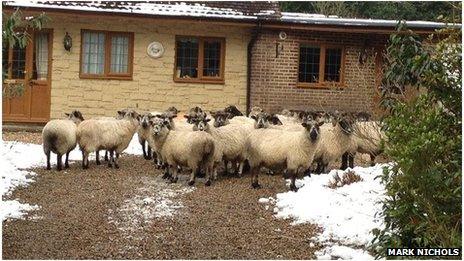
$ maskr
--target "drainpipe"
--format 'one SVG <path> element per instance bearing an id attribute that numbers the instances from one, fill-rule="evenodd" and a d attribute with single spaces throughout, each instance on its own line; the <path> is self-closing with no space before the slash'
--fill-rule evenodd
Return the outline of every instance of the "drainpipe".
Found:
<path id="1" fill-rule="evenodd" d="M 254 29 L 253 27 L 251 38 L 249 44 L 248 42 L 247 51 L 247 76 L 246 97 L 246 115 L 248 115 L 251 109 L 250 107 L 251 101 L 251 92 L 250 94 L 251 88 L 251 70 L 252 54 L 252 50 L 256 42 L 259 35 L 259 33 L 261 29 L 261 23 L 262 22 L 258 21 L 257 25 Z"/>

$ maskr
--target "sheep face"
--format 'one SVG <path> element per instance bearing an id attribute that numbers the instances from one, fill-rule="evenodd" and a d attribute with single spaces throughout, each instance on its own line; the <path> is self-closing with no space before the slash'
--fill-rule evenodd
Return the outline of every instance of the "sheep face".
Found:
<path id="1" fill-rule="evenodd" d="M 66 117 L 70 120 L 77 124 L 83 121 L 84 121 L 84 119 L 80 111 L 76 110 L 75 110 L 70 113 L 65 113 Z"/>
<path id="2" fill-rule="evenodd" d="M 283 124 L 278 117 L 274 114 L 272 114 L 271 116 L 270 114 L 269 122 L 273 124 L 274 125 L 283 125 Z"/>
<path id="3" fill-rule="evenodd" d="M 308 120 L 304 122 L 303 121 L 302 125 L 306 130 L 309 134 L 310 139 L 311 139 L 313 142 L 317 140 L 319 136 L 320 131 L 319 127 L 325 122 L 317 122 L 313 120 Z"/>
<path id="4" fill-rule="evenodd" d="M 150 125 L 150 120 L 151 120 L 153 116 L 149 113 L 145 113 L 147 114 L 142 115 L 140 122 L 140 123 L 142 127 L 142 128 L 147 129 Z"/>
<path id="5" fill-rule="evenodd" d="M 206 118 L 206 113 L 204 112 L 203 111 L 200 107 L 196 106 L 196 107 L 191 108 L 187 114 L 183 116 L 187 119 L 187 123 L 192 124 L 194 124 L 195 119 L 200 116 L 203 116 L 203 114 Z"/>
<path id="6" fill-rule="evenodd" d="M 118 111 L 118 119 L 126 119 L 131 121 L 135 124 L 139 124 L 141 120 L 141 116 L 134 110 L 130 109 L 123 109 L 125 110 Z"/>
<path id="7" fill-rule="evenodd" d="M 229 124 L 230 115 L 231 114 L 223 111 L 219 111 L 215 112 L 212 111 L 210 112 L 215 121 L 214 123 L 214 127 L 218 128 Z"/>
<path id="8" fill-rule="evenodd" d="M 249 117 L 256 116 L 258 113 L 263 112 L 263 109 L 259 108 L 261 107 L 255 106 L 250 110 Z"/>
<path id="9" fill-rule="evenodd" d="M 154 136 L 160 136 L 168 132 L 169 132 L 169 126 L 170 124 L 168 119 L 166 119 L 157 117 L 151 120 L 152 128 L 152 132 Z"/>
<path id="10" fill-rule="evenodd" d="M 255 115 L 251 115 L 251 118 L 255 120 L 255 124 L 254 125 L 255 129 L 266 128 L 270 127 L 269 126 L 269 121 L 271 118 L 271 116 L 265 112 L 260 112 Z"/>
<path id="11" fill-rule="evenodd" d="M 242 112 L 240 112 L 236 106 L 232 105 L 229 106 L 224 109 L 224 112 L 229 113 L 229 118 L 230 116 L 229 120 L 230 119 L 236 116 L 243 116 Z"/>
<path id="12" fill-rule="evenodd" d="M 202 116 L 195 119 L 193 129 L 195 131 L 207 131 L 209 127 L 208 122 L 212 119 L 207 118 Z"/>
<path id="13" fill-rule="evenodd" d="M 178 109 L 176 107 L 172 106 L 170 107 L 165 111 L 168 112 L 169 112 L 174 115 L 177 115 L 178 111 Z"/>
<path id="14" fill-rule="evenodd" d="M 334 127 L 338 124 L 343 131 L 343 132 L 347 134 L 351 134 L 353 132 L 353 128 L 354 120 L 350 113 L 340 113 L 336 112 L 333 117 L 332 123 Z"/>

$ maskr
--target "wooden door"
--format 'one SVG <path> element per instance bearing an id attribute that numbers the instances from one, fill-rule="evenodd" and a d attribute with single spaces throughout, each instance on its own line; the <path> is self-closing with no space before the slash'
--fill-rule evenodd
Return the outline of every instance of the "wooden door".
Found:
<path id="1" fill-rule="evenodd" d="M 24 48 L 15 47 L 3 50 L 3 66 L 7 73 L 7 76 L 3 84 L 3 98 L 2 102 L 3 114 L 3 122 L 10 122 L 41 123 L 49 121 L 50 115 L 50 96 L 51 70 L 52 30 L 43 30 L 32 34 L 31 42 Z"/>

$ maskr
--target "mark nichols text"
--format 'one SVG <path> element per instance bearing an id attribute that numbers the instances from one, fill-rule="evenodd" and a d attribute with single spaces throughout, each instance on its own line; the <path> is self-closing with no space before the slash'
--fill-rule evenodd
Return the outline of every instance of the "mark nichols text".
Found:
<path id="1" fill-rule="evenodd" d="M 460 248 L 387 248 L 387 256 L 458 256 L 462 253 Z"/>

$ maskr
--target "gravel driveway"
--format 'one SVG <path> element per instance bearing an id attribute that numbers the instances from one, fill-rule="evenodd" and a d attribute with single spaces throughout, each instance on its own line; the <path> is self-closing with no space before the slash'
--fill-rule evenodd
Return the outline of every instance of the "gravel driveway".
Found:
<path id="1" fill-rule="evenodd" d="M 257 200 L 262 197 L 268 197 L 287 190 L 284 180 L 279 176 L 261 176 L 262 189 L 254 190 L 250 188 L 250 178 L 247 174 L 244 178 L 222 177 L 210 187 L 205 187 L 201 178 L 193 188 L 186 185 L 187 174 L 176 184 L 167 184 L 160 178 L 161 172 L 154 169 L 152 161 L 143 160 L 141 156 L 122 155 L 120 162 L 121 169 L 110 169 L 104 165 L 96 166 L 92 161 L 90 169 L 83 171 L 78 162 L 71 164 L 70 169 L 61 172 L 44 170 L 44 168 L 34 169 L 38 174 L 36 181 L 26 188 L 18 188 L 7 198 L 18 198 L 22 201 L 40 206 L 39 210 L 32 212 L 23 220 L 8 220 L 3 223 L 3 259 L 197 259 L 311 259 L 318 248 L 309 239 L 317 234 L 318 228 L 312 225 L 290 225 L 291 221 L 275 219 L 272 209 L 267 210 Z M 26 134 L 6 134 L 3 138 L 40 143 L 40 133 Z"/>

